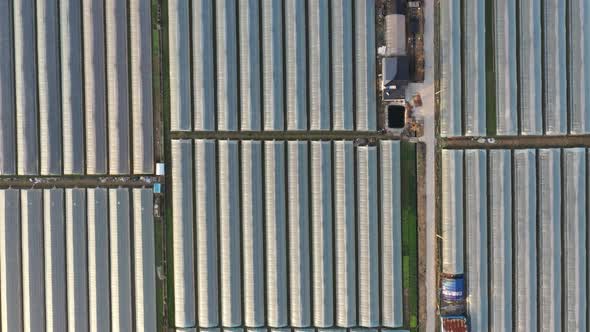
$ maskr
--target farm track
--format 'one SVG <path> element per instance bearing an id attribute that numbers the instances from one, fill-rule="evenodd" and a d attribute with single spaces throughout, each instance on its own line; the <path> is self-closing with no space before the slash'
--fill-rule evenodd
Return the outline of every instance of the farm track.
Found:
<path id="1" fill-rule="evenodd" d="M 484 142 L 478 142 L 479 137 L 465 137 L 439 138 L 438 142 L 440 149 L 509 149 L 532 148 L 558 148 L 581 147 L 590 147 L 590 135 L 582 135 L 578 136 L 495 136 L 492 144 L 487 137 Z"/>

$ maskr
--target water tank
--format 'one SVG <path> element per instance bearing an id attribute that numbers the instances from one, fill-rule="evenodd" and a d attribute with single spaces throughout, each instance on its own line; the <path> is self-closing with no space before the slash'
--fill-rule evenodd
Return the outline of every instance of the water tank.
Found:
<path id="1" fill-rule="evenodd" d="M 464 274 L 448 276 L 443 275 L 441 278 L 441 299 L 443 303 L 452 303 L 463 302 L 465 299 L 465 290 Z"/>

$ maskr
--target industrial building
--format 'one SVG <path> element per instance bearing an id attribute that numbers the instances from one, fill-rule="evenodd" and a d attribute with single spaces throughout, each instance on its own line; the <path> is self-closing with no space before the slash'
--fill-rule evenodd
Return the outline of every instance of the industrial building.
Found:
<path id="1" fill-rule="evenodd" d="M 176 328 L 261 327 L 283 328 L 292 326 L 300 328 L 357 327 L 402 327 L 404 323 L 402 298 L 401 199 L 400 141 L 382 141 L 376 146 L 355 146 L 352 141 L 277 141 L 196 139 L 172 141 L 173 263 L 175 323 Z"/>
<path id="2" fill-rule="evenodd" d="M 155 243 L 152 189 L 95 188 L 89 189 L 68 188 L 64 189 L 0 189 L 0 327 L 2 331 L 84 330 L 99 331 L 113 330 L 122 331 L 157 331 L 156 300 Z"/>
<path id="3" fill-rule="evenodd" d="M 2 2 L 0 9 L 0 175 L 153 174 L 154 157 L 153 144 L 151 10 L 149 2 L 136 0 L 125 1 L 109 0 L 67 1 L 49 1 L 18 0 Z"/>
<path id="4" fill-rule="evenodd" d="M 513 330 L 517 331 L 544 330 L 559 331 L 562 327 L 568 331 L 585 331 L 587 327 L 587 255 L 588 189 L 590 150 L 583 148 L 542 148 L 534 149 L 442 150 L 442 273 L 465 273 L 467 295 L 466 302 L 471 328 L 475 331 Z"/>

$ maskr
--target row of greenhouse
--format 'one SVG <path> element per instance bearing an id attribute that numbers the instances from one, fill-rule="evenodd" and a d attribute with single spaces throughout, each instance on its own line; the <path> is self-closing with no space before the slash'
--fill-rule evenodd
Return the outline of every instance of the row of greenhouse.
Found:
<path id="1" fill-rule="evenodd" d="M 492 150 L 442 150 L 442 216 L 441 225 L 443 274 L 465 276 L 467 313 L 470 317 L 472 329 L 476 331 L 529 331 L 533 330 L 570 331 L 587 331 L 588 274 L 587 269 L 588 245 L 587 230 L 589 201 L 590 151 L 584 148 L 544 149 Z"/>
<path id="2" fill-rule="evenodd" d="M 206 140 L 172 140 L 172 174 L 174 313 L 176 328 L 257 327 L 283 328 L 288 327 L 400 327 L 404 324 L 402 299 L 401 198 L 400 141 L 381 141 L 378 146 L 357 146 L 351 141 L 262 141 Z"/>
<path id="3" fill-rule="evenodd" d="M 0 3 L 0 175 L 145 174 L 153 173 L 153 149 L 151 14 L 150 1 L 122 0 L 50 1 L 19 0 Z"/>
<path id="4" fill-rule="evenodd" d="M 493 1 L 492 13 L 486 12 L 486 4 L 482 1 L 444 1 L 440 3 L 439 37 L 440 109 L 440 136 L 484 136 L 490 133 L 500 135 L 581 135 L 590 133 L 590 85 L 586 83 L 590 74 L 590 64 L 583 59 L 590 53 L 590 25 L 584 21 L 590 17 L 590 7 L 586 0 L 573 0 L 568 2 L 557 0 L 523 0 L 518 5 L 512 1 Z M 493 69 L 486 65 L 487 57 L 492 57 Z M 486 88 L 486 81 L 493 82 L 491 90 Z M 492 32 L 487 34 L 486 28 L 493 28 Z"/>
<path id="5" fill-rule="evenodd" d="M 168 32 L 171 126 L 172 131 L 229 131 L 342 130 L 376 131 L 377 98 L 376 87 L 375 0 L 309 1 L 298 0 L 278 1 L 270 0 L 218 1 L 208 0 L 193 2 L 186 0 L 171 0 L 167 2 L 169 27 Z"/>
<path id="6" fill-rule="evenodd" d="M 156 292 L 155 241 L 153 212 L 153 197 L 151 189 L 71 189 L 1 189 L 0 195 L 0 330 L 5 331 L 84 331 L 157 331 Z"/>

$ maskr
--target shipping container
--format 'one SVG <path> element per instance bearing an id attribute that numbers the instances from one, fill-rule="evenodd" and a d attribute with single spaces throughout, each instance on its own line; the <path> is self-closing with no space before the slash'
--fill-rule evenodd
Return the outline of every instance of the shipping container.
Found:
<path id="1" fill-rule="evenodd" d="M 443 275 L 441 278 L 441 300 L 443 304 L 460 304 L 464 302 L 466 297 L 465 290 L 465 280 L 463 274 L 458 274 L 456 275 Z"/>

